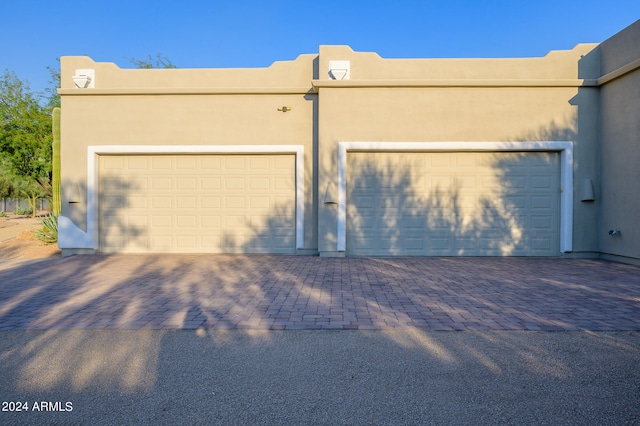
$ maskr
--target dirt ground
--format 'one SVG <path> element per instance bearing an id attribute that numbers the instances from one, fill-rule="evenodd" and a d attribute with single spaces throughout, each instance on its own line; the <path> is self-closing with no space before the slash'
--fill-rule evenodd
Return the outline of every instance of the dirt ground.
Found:
<path id="1" fill-rule="evenodd" d="M 30 217 L 8 215 L 8 217 L 0 217 L 0 232 L 3 237 L 0 242 L 0 259 L 36 259 L 60 256 L 61 251 L 58 249 L 57 244 L 45 244 L 35 239 L 33 235 L 33 230 L 37 229 L 41 224 L 42 219 L 47 213 L 41 213 L 34 219 Z"/>

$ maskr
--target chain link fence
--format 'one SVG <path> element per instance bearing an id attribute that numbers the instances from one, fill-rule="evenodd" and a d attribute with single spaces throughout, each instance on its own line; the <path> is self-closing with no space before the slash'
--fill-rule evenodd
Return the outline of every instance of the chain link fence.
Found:
<path id="1" fill-rule="evenodd" d="M 31 207 L 28 199 L 24 199 L 14 198 L 0 198 L 0 210 L 8 213 L 16 210 L 17 209 L 23 208 L 27 209 Z M 50 204 L 48 199 L 44 198 L 39 198 L 37 201 L 37 210 L 50 210 Z"/>

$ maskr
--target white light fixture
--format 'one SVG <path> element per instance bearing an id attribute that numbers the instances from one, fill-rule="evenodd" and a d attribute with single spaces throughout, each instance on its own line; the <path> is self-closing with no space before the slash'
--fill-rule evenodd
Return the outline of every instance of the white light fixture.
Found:
<path id="1" fill-rule="evenodd" d="M 591 179 L 583 179 L 580 194 L 580 200 L 583 202 L 588 202 L 595 201 L 595 195 L 594 190 L 593 183 Z"/>
<path id="2" fill-rule="evenodd" d="M 81 89 L 90 88 L 95 88 L 95 69 L 76 69 L 74 74 L 72 78 L 76 87 Z"/>
<path id="3" fill-rule="evenodd" d="M 326 204 L 338 204 L 337 201 L 336 184 L 332 181 L 330 181 L 327 185 L 323 201 L 325 205 Z"/>
<path id="4" fill-rule="evenodd" d="M 69 195 L 68 203 L 71 204 L 78 204 L 83 203 L 84 198 L 79 184 L 75 183 L 72 188 L 71 192 Z"/>
<path id="5" fill-rule="evenodd" d="M 342 60 L 343 61 L 329 61 L 329 71 L 328 73 L 330 78 L 334 80 L 350 80 L 350 61 L 346 61 Z"/>

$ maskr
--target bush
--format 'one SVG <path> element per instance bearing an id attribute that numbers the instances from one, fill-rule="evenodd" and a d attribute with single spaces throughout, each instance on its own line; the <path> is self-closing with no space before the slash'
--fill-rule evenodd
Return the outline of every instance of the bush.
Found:
<path id="1" fill-rule="evenodd" d="M 49 244 L 56 243 L 58 239 L 58 216 L 54 215 L 50 215 L 42 220 L 42 229 L 34 230 L 34 235 L 36 239 L 44 243 Z"/>
<path id="2" fill-rule="evenodd" d="M 7 215 L 5 211 L 0 211 L 0 217 L 6 217 Z"/>
<path id="3" fill-rule="evenodd" d="M 32 215 L 33 213 L 33 211 L 31 207 L 17 207 L 14 211 L 14 215 Z"/>

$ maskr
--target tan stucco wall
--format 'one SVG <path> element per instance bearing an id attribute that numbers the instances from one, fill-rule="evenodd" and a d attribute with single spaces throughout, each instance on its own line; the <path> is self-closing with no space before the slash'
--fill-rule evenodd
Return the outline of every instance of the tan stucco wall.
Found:
<path id="1" fill-rule="evenodd" d="M 62 57 L 62 117 L 61 121 L 62 143 L 62 214 L 70 218 L 78 226 L 86 230 L 87 202 L 69 204 L 78 184 L 84 193 L 87 180 L 87 147 L 99 145 L 303 145 L 305 152 L 305 249 L 317 248 L 314 164 L 314 113 L 317 103 L 317 94 L 310 93 L 310 77 L 313 73 L 313 55 L 306 55 L 287 63 L 277 63 L 269 68 L 254 70 L 122 70 L 109 63 L 96 63 L 85 57 Z M 77 69 L 95 69 L 95 89 L 75 89 L 71 77 Z M 287 112 L 277 111 L 282 106 L 291 107 Z"/>
<path id="2" fill-rule="evenodd" d="M 542 58 L 502 59 L 383 59 L 375 54 L 354 52 L 346 46 L 321 46 L 319 61 L 319 81 L 313 82 L 320 95 L 319 132 L 319 181 L 320 195 L 337 174 L 336 158 L 338 141 L 420 142 L 469 141 L 574 141 L 574 182 L 580 182 L 583 178 L 597 176 L 597 163 L 591 160 L 599 142 L 591 123 L 597 122 L 597 88 L 589 86 L 598 74 L 597 62 L 585 60 L 579 70 L 579 60 L 594 49 L 597 45 L 578 45 L 572 51 L 552 52 Z M 597 234 L 583 230 L 595 230 L 598 222 L 594 207 L 579 202 L 576 194 L 574 204 L 574 232 L 573 249 L 575 253 L 597 253 Z M 337 206 L 319 204 L 319 252 L 335 252 Z M 330 81 L 328 73 L 330 61 L 350 61 L 350 81 Z"/>
<path id="3" fill-rule="evenodd" d="M 601 90 L 601 137 L 602 141 L 601 158 L 602 179 L 600 187 L 600 222 L 599 226 L 600 248 L 604 256 L 612 256 L 618 260 L 628 260 L 640 264 L 640 79 L 640 20 L 604 42 L 600 45 L 601 63 L 601 72 L 603 77 L 635 63 L 635 68 L 629 72 L 602 85 Z M 607 232 L 612 229 L 617 229 L 621 231 L 618 236 L 610 237 Z"/>
<path id="4" fill-rule="evenodd" d="M 337 253 L 337 206 L 324 201 L 326 188 L 334 190 L 338 174 L 337 143 L 351 141 L 394 142 L 490 142 L 573 141 L 573 252 L 567 255 L 596 256 L 601 252 L 640 260 L 640 236 L 635 225 L 640 209 L 635 182 L 638 176 L 638 123 L 640 75 L 637 67 L 617 75 L 640 57 L 640 22 L 599 45 L 583 44 L 566 51 L 552 51 L 540 58 L 488 59 L 384 59 L 374 53 L 355 52 L 347 46 L 321 46 L 318 54 L 301 55 L 295 61 L 275 62 L 271 67 L 259 69 L 207 69 L 123 70 L 111 63 L 97 63 L 87 57 L 63 57 L 61 61 L 63 214 L 81 228 L 86 227 L 86 203 L 69 204 L 79 189 L 85 191 L 87 179 L 87 147 L 101 145 L 304 145 L 305 187 L 304 248 L 331 255 Z M 78 69 L 95 69 L 94 89 L 76 89 L 71 78 Z M 338 81 L 329 76 L 329 61 L 349 61 L 351 79 Z M 596 201 L 580 202 L 580 188 L 586 178 L 595 183 Z M 613 228 L 622 230 L 621 238 L 611 239 L 605 232 Z M 282 105 L 293 108 L 287 112 L 277 111 Z"/>

